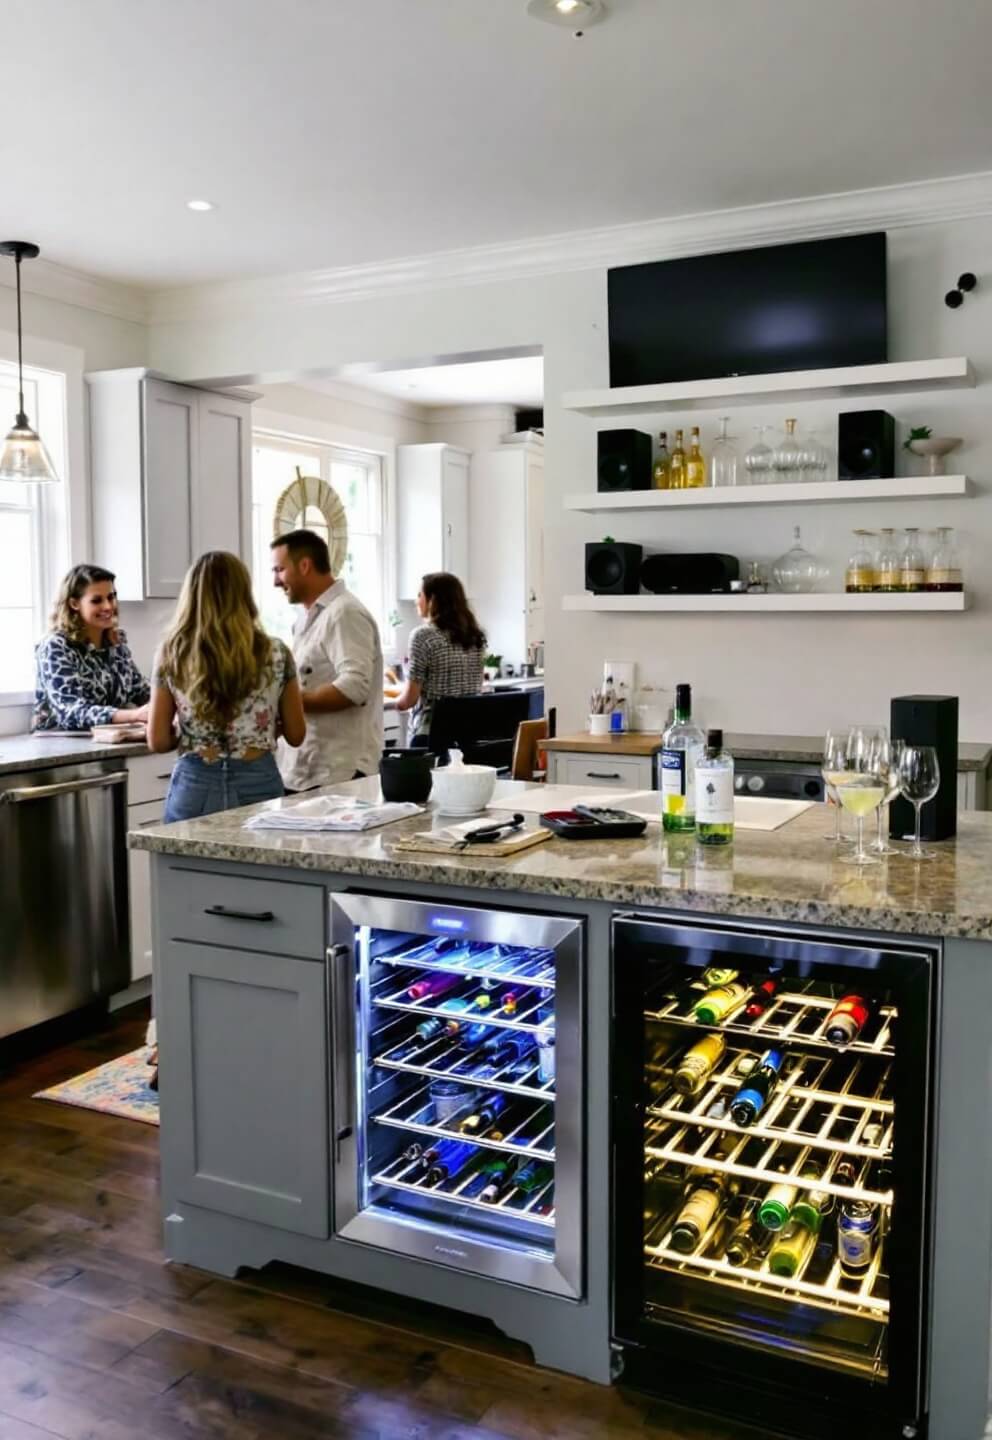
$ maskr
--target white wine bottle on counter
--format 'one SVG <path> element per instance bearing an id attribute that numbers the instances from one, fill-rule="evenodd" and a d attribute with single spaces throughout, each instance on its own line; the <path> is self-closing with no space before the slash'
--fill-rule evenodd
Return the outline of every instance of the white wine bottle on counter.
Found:
<path id="1" fill-rule="evenodd" d="M 721 729 L 712 729 L 707 732 L 706 745 L 696 764 L 695 782 L 696 832 L 698 843 L 705 845 L 730 845 L 734 838 L 734 763 L 731 754 L 723 748 L 723 733 Z"/>

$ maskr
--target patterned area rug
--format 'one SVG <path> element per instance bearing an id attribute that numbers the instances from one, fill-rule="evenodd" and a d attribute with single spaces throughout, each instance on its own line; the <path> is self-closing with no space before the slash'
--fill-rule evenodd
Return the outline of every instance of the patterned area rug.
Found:
<path id="1" fill-rule="evenodd" d="M 143 1047 L 36 1094 L 34 1098 L 47 1100 L 102 1112 L 153 1125 L 159 1125 L 159 1105 L 157 1093 L 148 1088 L 153 1069 L 147 1063 L 148 1049 Z"/>

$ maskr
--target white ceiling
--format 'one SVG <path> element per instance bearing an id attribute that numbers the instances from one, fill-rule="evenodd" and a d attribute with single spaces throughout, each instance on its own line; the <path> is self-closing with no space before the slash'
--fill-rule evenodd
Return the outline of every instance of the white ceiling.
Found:
<path id="1" fill-rule="evenodd" d="M 992 159 L 992 4 L 972 0 L 608 0 L 611 15 L 582 39 L 527 18 L 524 0 L 39 0 L 5 0 L 3 204 L 5 234 L 39 241 L 48 259 L 107 277 L 156 286 L 347 265 L 631 221 L 984 170 Z M 192 214 L 184 203 L 195 196 L 217 203 L 211 214 Z"/>
<path id="2" fill-rule="evenodd" d="M 428 407 L 480 404 L 510 405 L 524 409 L 543 407 L 543 356 L 531 356 L 427 367 L 346 375 L 348 386 L 366 389 Z M 321 382 L 309 380 L 302 382 L 310 388 L 321 390 Z M 337 393 L 334 381 L 328 386 L 332 393 Z"/>

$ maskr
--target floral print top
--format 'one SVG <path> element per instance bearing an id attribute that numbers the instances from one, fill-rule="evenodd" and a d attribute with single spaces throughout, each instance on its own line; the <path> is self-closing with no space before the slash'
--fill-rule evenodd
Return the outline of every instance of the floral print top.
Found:
<path id="1" fill-rule="evenodd" d="M 136 666 L 122 631 L 116 631 L 116 643 L 97 647 L 88 641 L 77 642 L 60 632 L 52 631 L 40 642 L 36 650 L 36 691 L 32 730 L 84 730 L 96 725 L 111 723 L 116 710 L 140 707 L 148 702 L 151 688 Z"/>
<path id="2" fill-rule="evenodd" d="M 197 755 L 210 762 L 219 758 L 243 759 L 248 751 L 274 751 L 277 743 L 276 733 L 279 716 L 279 702 L 285 687 L 298 674 L 291 651 L 284 642 L 272 637 L 272 666 L 269 676 L 261 686 L 242 700 L 229 724 L 222 731 L 195 717 L 189 698 L 161 675 L 160 656 L 156 654 L 152 677 L 152 685 L 165 685 L 173 696 L 179 725 L 178 752 Z"/>

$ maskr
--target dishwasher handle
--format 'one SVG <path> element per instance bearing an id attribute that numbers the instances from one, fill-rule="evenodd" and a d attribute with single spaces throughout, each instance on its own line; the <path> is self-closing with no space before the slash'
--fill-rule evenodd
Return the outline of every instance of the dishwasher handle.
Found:
<path id="1" fill-rule="evenodd" d="M 21 787 L 0 791 L 0 803 L 18 804 L 80 792 L 124 784 L 127 780 L 127 770 L 121 770 L 98 776 L 71 781 L 28 787 Z"/>
<path id="2" fill-rule="evenodd" d="M 353 1137 L 355 1117 L 355 1055 L 351 977 L 353 962 L 350 946 L 339 944 L 330 947 L 327 952 L 332 1050 L 333 1083 L 332 1094 L 333 1120 L 336 1162 L 340 1162 L 342 1144 Z"/>

